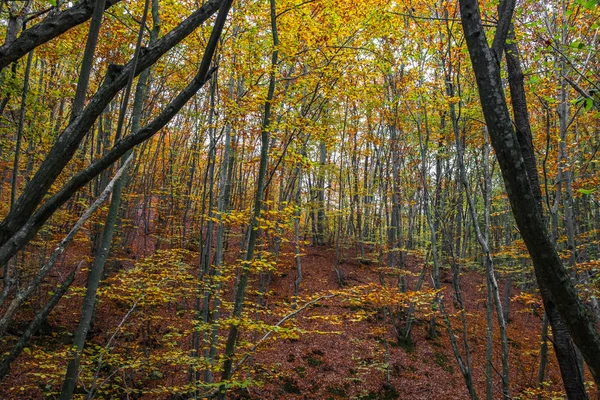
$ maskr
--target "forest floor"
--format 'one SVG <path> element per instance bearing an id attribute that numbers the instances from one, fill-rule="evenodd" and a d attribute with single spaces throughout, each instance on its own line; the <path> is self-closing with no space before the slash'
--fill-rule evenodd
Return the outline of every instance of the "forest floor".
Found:
<path id="1" fill-rule="evenodd" d="M 297 339 L 273 341 L 267 350 L 260 351 L 256 357 L 257 369 L 272 377 L 274 372 L 278 372 L 279 379 L 269 379 L 263 387 L 248 389 L 246 393 L 252 399 L 425 399 L 468 399 L 469 395 L 450 343 L 447 329 L 441 318 L 437 319 L 437 338 L 429 337 L 429 318 L 418 314 L 412 333 L 412 345 L 399 346 L 389 322 L 384 326 L 381 311 L 365 319 L 353 318 L 358 311 L 341 296 L 334 296 L 299 314 L 296 319 L 298 328 L 308 331 Z M 533 398 L 537 380 L 541 334 L 541 317 L 529 306 L 511 300 L 510 322 L 508 328 L 512 397 L 517 398 Z M 485 296 L 485 277 L 479 271 L 463 271 L 461 280 L 462 292 L 467 313 L 467 330 L 475 387 L 480 398 L 485 396 L 486 309 L 482 300 Z M 302 260 L 303 276 L 300 293 L 325 293 L 339 288 L 335 270 L 335 250 L 310 246 Z M 341 266 L 346 277 L 345 288 L 380 282 L 381 275 L 377 265 L 360 263 L 354 251 L 344 251 L 345 261 Z M 461 353 L 464 359 L 462 325 L 453 301 L 453 289 L 448 270 L 442 291 Z M 274 279 L 272 286 L 274 295 L 269 302 L 290 301 L 296 276 L 294 260 L 289 259 L 290 273 Z M 546 389 L 544 398 L 561 398 L 560 378 L 553 355 L 551 353 L 547 378 L 550 383 Z M 502 398 L 500 374 L 501 365 L 498 329 L 494 328 L 494 398 Z M 407 268 L 417 276 L 423 268 L 423 261 L 407 256 Z M 410 277 L 408 288 L 414 290 L 417 277 Z M 423 288 L 430 286 L 429 270 Z M 519 291 L 513 287 L 512 296 L 518 296 Z"/>
<path id="2" fill-rule="evenodd" d="M 230 399 L 360 399 L 364 400 L 415 399 L 469 399 L 465 382 L 451 347 L 447 328 L 440 316 L 436 317 L 438 335 L 433 339 L 429 335 L 430 316 L 418 306 L 412 331 L 412 344 L 399 346 L 389 316 L 382 307 L 362 307 L 348 300 L 348 294 L 385 281 L 387 286 L 395 287 L 398 278 L 388 271 L 386 276 L 376 263 L 360 263 L 356 249 L 344 249 L 340 266 L 345 276 L 344 285 L 340 287 L 334 268 L 336 256 L 333 248 L 308 246 L 302 259 L 303 277 L 299 293 L 301 299 L 337 294 L 332 297 L 325 297 L 298 312 L 293 318 L 294 325 L 304 332 L 297 337 L 266 340 L 249 362 L 253 370 L 251 378 L 260 381 L 260 385 L 232 391 Z M 511 301 L 509 336 L 511 394 L 513 399 L 533 399 L 537 380 L 542 317 L 530 306 L 517 301 Z M 485 396 L 486 310 L 484 301 L 485 281 L 482 272 L 465 269 L 460 277 L 466 312 L 467 342 L 470 350 L 474 384 L 480 399 Z M 39 387 L 43 387 L 35 351 L 26 351 L 14 362 L 10 374 L 0 384 L 0 399 L 20 399 L 37 398 L 28 391 L 26 384 L 34 379 Z M 276 315 L 282 304 L 290 304 L 296 276 L 293 252 L 289 251 L 281 257 L 278 269 L 285 272 L 273 276 L 266 308 L 273 311 L 271 323 L 284 316 Z M 441 291 L 461 354 L 465 356 L 462 324 L 454 296 L 449 271 L 443 271 L 443 287 Z M 60 312 L 50 315 L 50 327 L 62 326 L 67 331 L 74 329 L 81 303 L 80 296 L 72 296 L 61 303 Z M 544 398 L 562 398 L 560 379 L 553 354 L 551 350 Z M 494 398 L 501 399 L 500 371 L 501 367 L 498 331 L 494 328 Z M 407 267 L 413 274 L 407 278 L 409 291 L 415 289 L 416 281 L 423 268 L 423 260 L 407 255 Z M 95 326 L 110 326 L 118 323 L 114 315 L 121 315 L 103 305 L 97 312 Z M 31 348 L 45 348 L 53 342 L 58 347 L 64 336 L 35 335 Z M 423 290 L 431 289 L 430 271 L 426 272 Z M 64 263 L 77 263 L 77 254 L 71 254 Z M 84 287 L 85 277 L 81 272 L 77 286 Z M 92 342 L 106 340 L 98 336 L 92 336 Z M 519 295 L 519 289 L 512 288 L 512 297 Z M 32 315 L 22 315 L 24 321 Z M 300 307 L 307 301 L 299 300 Z"/>

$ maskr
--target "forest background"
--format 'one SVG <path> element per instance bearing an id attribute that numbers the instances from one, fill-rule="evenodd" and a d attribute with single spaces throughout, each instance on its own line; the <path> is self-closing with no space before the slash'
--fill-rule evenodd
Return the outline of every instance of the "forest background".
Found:
<path id="1" fill-rule="evenodd" d="M 600 359 L 598 266 L 600 262 L 599 143 L 600 98 L 599 51 L 600 7 L 596 0 L 554 1 L 455 1 L 211 0 L 207 2 L 160 0 L 1 1 L 0 94 L 0 259 L 2 278 L 0 297 L 1 398 L 299 398 L 391 399 L 395 398 L 584 399 L 599 395 Z"/>

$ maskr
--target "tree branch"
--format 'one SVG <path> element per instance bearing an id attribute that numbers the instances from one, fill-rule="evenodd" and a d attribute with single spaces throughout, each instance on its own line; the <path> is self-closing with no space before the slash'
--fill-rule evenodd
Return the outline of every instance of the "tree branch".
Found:
<path id="1" fill-rule="evenodd" d="M 501 59 L 504 47 L 509 31 L 515 7 L 516 0 L 502 0 L 498 8 L 498 21 L 491 48 L 495 54 L 499 63 Z"/>
<path id="2" fill-rule="evenodd" d="M 64 33 L 68 30 L 86 21 L 91 18 L 93 10 L 93 1 L 89 0 L 83 0 L 66 10 L 45 19 L 39 23 L 21 33 L 19 37 L 12 42 L 6 45 L 0 46 L 0 71 L 11 63 L 16 61 L 37 47 Z M 106 10 L 122 0 L 107 0 L 105 7 Z"/>

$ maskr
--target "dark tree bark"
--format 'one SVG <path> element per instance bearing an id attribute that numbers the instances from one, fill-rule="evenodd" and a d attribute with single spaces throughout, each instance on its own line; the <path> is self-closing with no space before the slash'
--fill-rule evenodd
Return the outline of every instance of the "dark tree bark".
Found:
<path id="1" fill-rule="evenodd" d="M 513 127 L 502 86 L 498 53 L 488 46 L 482 24 L 477 0 L 460 0 L 462 24 L 479 91 L 481 105 L 503 177 L 515 220 L 532 259 L 537 280 L 541 287 L 547 288 L 550 302 L 558 310 L 573 340 L 580 350 L 596 382 L 600 379 L 600 336 L 594 326 L 595 322 L 579 298 L 548 234 L 543 217 L 537 207 L 530 207 L 535 200 L 517 137 Z M 499 17 L 503 19 L 512 17 L 510 12 Z"/>
<path id="2" fill-rule="evenodd" d="M 528 178 L 539 213 L 544 219 L 543 201 L 532 141 L 532 137 L 524 85 L 524 77 L 521 66 L 518 47 L 514 39 L 514 35 L 511 30 L 508 40 L 505 45 L 505 50 L 509 83 L 516 133 Z M 548 321 L 552 328 L 553 344 L 559 365 L 564 386 L 569 399 L 587 399 L 583 376 L 575 347 L 570 337 L 567 329 L 558 311 L 552 302 L 551 297 L 543 283 L 539 281 L 539 285 Z"/>
<path id="3" fill-rule="evenodd" d="M 11 63 L 19 59 L 32 50 L 91 18 L 93 12 L 95 0 L 84 0 L 79 2 L 72 7 L 62 12 L 50 16 L 39 23 L 26 30 L 16 39 L 7 43 L 0 47 L 0 71 Z M 122 0 L 106 0 L 105 9 L 107 9 Z"/>

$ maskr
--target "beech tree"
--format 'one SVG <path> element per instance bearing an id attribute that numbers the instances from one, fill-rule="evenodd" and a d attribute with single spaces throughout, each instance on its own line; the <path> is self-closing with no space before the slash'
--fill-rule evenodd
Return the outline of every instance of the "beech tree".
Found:
<path id="1" fill-rule="evenodd" d="M 533 262 L 537 280 L 541 287 L 545 308 L 551 312 L 555 306 L 566 325 L 573 340 L 581 352 L 596 382 L 600 382 L 600 337 L 595 325 L 595 320 L 582 303 L 551 241 L 539 206 L 531 207 L 531 204 L 536 204 L 532 181 L 529 177 L 523 157 L 523 151 L 518 141 L 508 109 L 500 76 L 500 64 L 503 48 L 510 28 L 515 2 L 508 0 L 502 2 L 496 31 L 492 45 L 488 45 L 482 24 L 478 4 L 469 0 L 460 0 L 461 18 L 478 87 L 483 111 L 502 174 L 515 219 Z"/>

